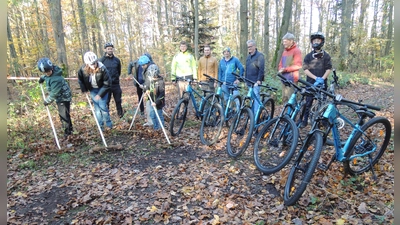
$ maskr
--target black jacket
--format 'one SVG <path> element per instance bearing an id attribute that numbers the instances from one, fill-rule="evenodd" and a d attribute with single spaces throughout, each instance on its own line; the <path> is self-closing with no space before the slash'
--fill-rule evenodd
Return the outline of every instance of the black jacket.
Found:
<path id="1" fill-rule="evenodd" d="M 110 81 L 107 68 L 100 62 L 98 62 L 99 70 L 95 75 L 96 81 L 98 86 L 100 90 L 98 93 L 99 96 L 102 97 L 109 91 L 110 87 Z M 89 80 L 90 74 L 87 74 L 84 69 L 87 65 L 84 65 L 79 69 L 78 74 L 78 82 L 80 86 L 81 91 L 84 92 L 91 91 L 93 88 Z"/>
<path id="2" fill-rule="evenodd" d="M 113 55 L 110 57 L 105 54 L 104 56 L 99 59 L 99 61 L 103 63 L 109 72 L 109 76 L 111 77 L 112 81 L 112 85 L 118 85 L 120 84 L 120 80 L 119 78 L 121 74 L 121 64 L 120 59 L 116 57 Z"/>

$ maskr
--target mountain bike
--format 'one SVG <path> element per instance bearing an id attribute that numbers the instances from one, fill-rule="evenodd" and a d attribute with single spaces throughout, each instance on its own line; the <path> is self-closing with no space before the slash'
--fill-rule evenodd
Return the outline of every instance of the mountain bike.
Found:
<path id="1" fill-rule="evenodd" d="M 285 103 L 280 115 L 269 120 L 260 130 L 254 143 L 253 158 L 256 166 L 263 174 L 272 174 L 282 169 L 291 159 L 295 152 L 298 142 L 299 134 L 298 127 L 301 122 L 296 123 L 295 121 L 298 121 L 300 113 L 305 103 L 305 96 L 313 96 L 313 93 L 311 93 L 305 88 L 300 87 L 291 81 L 287 79 L 279 73 L 277 75 L 285 85 L 290 86 L 295 89 L 287 103 Z M 298 101 L 298 95 L 301 96 Z"/>
<path id="2" fill-rule="evenodd" d="M 241 104 L 239 113 L 234 117 L 230 126 L 227 139 L 227 152 L 230 157 L 236 158 L 243 154 L 243 153 L 247 148 L 253 135 L 253 132 L 258 132 L 258 128 L 266 123 L 273 118 L 275 104 L 273 98 L 265 98 L 263 103 L 260 99 L 258 99 L 253 90 L 255 83 L 247 78 L 234 74 L 241 82 L 246 82 L 251 85 L 248 88 L 248 93 L 243 99 Z M 255 100 L 259 106 L 256 110 L 255 116 L 252 110 L 252 107 Z M 258 85 L 271 91 L 275 91 L 278 89 L 265 85 Z"/>
<path id="3" fill-rule="evenodd" d="M 204 112 L 205 116 L 203 117 L 201 126 L 200 131 L 200 138 L 202 143 L 208 145 L 212 145 L 217 141 L 219 137 L 224 123 L 228 124 L 229 120 L 235 116 L 239 111 L 242 100 L 240 95 L 234 94 L 234 90 L 238 90 L 241 88 L 236 85 L 227 85 L 230 92 L 226 104 L 222 95 L 222 90 L 221 86 L 224 82 L 210 76 L 206 74 L 202 74 L 210 80 L 212 80 L 217 83 L 218 86 L 216 92 L 211 94 L 207 96 L 205 101 L 210 102 L 211 107 L 209 108 L 209 112 Z M 219 107 L 223 108 L 222 109 L 222 117 L 220 117 L 220 111 Z"/>
<path id="4" fill-rule="evenodd" d="M 191 101 L 195 112 L 195 117 L 198 119 L 202 119 L 206 110 L 211 106 L 210 102 L 206 101 L 206 96 L 213 91 L 203 90 L 203 95 L 200 94 L 191 86 L 196 84 L 205 85 L 209 84 L 206 82 L 199 82 L 189 79 L 185 79 L 177 77 L 176 81 L 184 81 L 188 82 L 187 88 L 183 93 L 181 97 L 173 111 L 170 122 L 169 130 L 172 136 L 176 136 L 180 134 L 184 126 L 185 122 L 187 118 L 188 108 L 189 101 Z"/>
<path id="5" fill-rule="evenodd" d="M 327 171 L 333 161 L 343 162 L 345 174 L 356 175 L 371 170 L 374 180 L 376 177 L 373 167 L 379 160 L 388 146 L 391 135 L 391 125 L 388 119 L 383 117 L 375 117 L 375 113 L 370 110 L 380 110 L 380 107 L 355 102 L 345 99 L 340 95 L 334 95 L 321 89 L 317 89 L 323 92 L 332 99 L 329 104 L 328 107 L 319 112 L 313 123 L 312 128 L 305 139 L 301 148 L 288 175 L 284 190 L 284 204 L 289 206 L 295 204 L 305 191 L 317 166 L 322 150 L 323 140 L 326 139 L 328 134 L 332 131 L 334 143 L 335 153 L 330 162 L 326 165 L 320 165 L 323 170 Z M 354 124 L 339 111 L 335 106 L 341 102 L 345 102 L 356 106 L 360 106 L 356 111 L 359 116 L 358 122 Z M 353 129 L 345 144 L 341 143 L 337 120 L 338 116 L 347 123 L 352 125 Z M 311 87 L 312 84 L 299 79 L 299 81 Z"/>

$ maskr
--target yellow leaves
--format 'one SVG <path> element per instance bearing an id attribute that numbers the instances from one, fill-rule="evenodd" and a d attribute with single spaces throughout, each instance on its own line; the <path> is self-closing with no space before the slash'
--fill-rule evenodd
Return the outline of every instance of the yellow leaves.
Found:
<path id="1" fill-rule="evenodd" d="M 181 190 L 183 194 L 187 195 L 191 195 L 190 194 L 194 189 L 194 187 L 186 186 L 184 186 Z"/>
<path id="2" fill-rule="evenodd" d="M 344 225 L 346 221 L 347 220 L 341 218 L 336 220 L 336 225 Z"/>
<path id="3" fill-rule="evenodd" d="M 28 196 L 24 193 L 22 192 L 21 192 L 14 193 L 14 196 L 27 198 L 26 197 Z"/>
<path id="4" fill-rule="evenodd" d="M 151 212 L 155 212 L 159 209 L 155 206 L 153 204 L 151 207 L 147 207 L 146 209 Z"/>

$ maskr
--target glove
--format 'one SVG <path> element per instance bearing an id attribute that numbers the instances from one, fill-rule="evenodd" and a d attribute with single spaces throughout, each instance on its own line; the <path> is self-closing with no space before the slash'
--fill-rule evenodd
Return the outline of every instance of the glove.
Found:
<path id="1" fill-rule="evenodd" d="M 321 77 L 317 77 L 315 80 L 314 86 L 317 86 L 325 84 L 324 83 L 324 79 Z"/>
<path id="2" fill-rule="evenodd" d="M 50 103 L 45 100 L 44 102 L 44 106 L 48 106 Z"/>
<path id="3" fill-rule="evenodd" d="M 39 79 L 39 84 L 41 84 L 45 81 L 44 76 L 41 76 Z"/>

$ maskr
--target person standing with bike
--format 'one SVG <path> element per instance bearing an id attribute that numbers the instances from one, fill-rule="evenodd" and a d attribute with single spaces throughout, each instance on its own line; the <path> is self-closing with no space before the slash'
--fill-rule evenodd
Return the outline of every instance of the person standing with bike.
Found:
<path id="1" fill-rule="evenodd" d="M 248 55 L 246 61 L 245 77 L 250 80 L 254 82 L 255 82 L 253 89 L 253 91 L 255 95 L 259 100 L 261 103 L 260 92 L 260 86 L 257 86 L 263 83 L 261 82 L 264 81 L 264 74 L 265 62 L 264 55 L 260 52 L 257 49 L 256 42 L 253 40 L 249 40 L 246 42 L 249 54 Z M 254 102 L 252 109 L 255 116 L 259 106 L 258 101 L 254 101 Z M 247 83 L 248 87 L 252 84 Z"/>
<path id="2" fill-rule="evenodd" d="M 187 51 L 188 47 L 188 45 L 185 41 L 181 41 L 180 44 L 180 52 L 174 56 L 174 57 L 171 64 L 171 81 L 175 82 L 177 77 L 185 79 L 197 79 L 196 61 L 194 56 L 190 53 Z M 188 84 L 186 81 L 178 81 L 179 98 L 181 98 L 183 94 L 183 93 L 186 89 Z"/>
<path id="3" fill-rule="evenodd" d="M 295 40 L 294 42 L 295 36 L 290 33 L 286 33 L 282 39 L 282 43 L 284 47 L 284 51 L 281 57 L 278 68 L 278 72 L 282 74 L 286 78 L 291 81 L 297 84 L 299 77 L 299 71 L 302 67 L 302 55 L 301 51 L 297 46 Z M 286 86 L 283 82 L 282 87 L 282 102 L 287 102 L 290 97 L 294 91 L 290 86 Z"/>
<path id="4" fill-rule="evenodd" d="M 164 125 L 163 108 L 165 105 L 165 84 L 164 80 L 162 76 L 160 76 L 160 72 L 158 66 L 152 62 L 150 60 L 146 55 L 140 57 L 138 62 L 143 69 L 143 73 L 146 78 L 143 88 L 150 97 L 151 101 L 150 115 L 153 125 L 153 129 L 157 130 L 161 129 Z M 161 125 L 158 119 L 159 116 L 161 123 Z"/>
<path id="5" fill-rule="evenodd" d="M 230 94 L 230 91 L 227 85 L 236 85 L 240 82 L 239 81 L 233 73 L 237 73 L 239 70 L 239 75 L 243 77 L 244 69 L 244 68 L 239 59 L 231 55 L 231 50 L 229 47 L 225 47 L 223 51 L 223 55 L 224 57 L 220 60 L 219 64 L 218 73 L 218 80 L 224 82 L 221 87 L 222 90 L 225 103 L 227 102 Z M 233 94 L 239 94 L 239 90 L 235 90 L 234 89 Z"/>
<path id="6" fill-rule="evenodd" d="M 80 88 L 83 93 L 90 92 L 90 95 L 93 101 L 95 114 L 101 130 L 104 130 L 104 122 L 108 128 L 105 129 L 112 129 L 113 125 L 111 119 L 107 105 L 109 91 L 111 84 L 111 79 L 109 75 L 108 71 L 104 64 L 99 61 L 95 53 L 89 51 L 84 54 L 84 60 L 85 64 L 78 71 L 78 81 Z"/>
<path id="7" fill-rule="evenodd" d="M 325 35 L 321 32 L 316 32 L 310 35 L 310 42 L 313 50 L 305 56 L 303 63 L 303 69 L 307 77 L 307 82 L 314 84 L 316 86 L 320 85 L 324 85 L 324 90 L 328 89 L 327 88 L 327 79 L 332 70 L 332 63 L 330 55 L 322 49 L 325 41 Z M 303 116 L 300 128 L 305 128 L 308 124 L 308 119 L 313 101 L 313 96 L 307 96 Z"/>
<path id="8" fill-rule="evenodd" d="M 70 114 L 70 105 L 72 97 L 72 94 L 69 86 L 62 75 L 62 70 L 60 67 L 53 65 L 49 58 L 42 58 L 38 60 L 37 66 L 40 72 L 44 73 L 39 80 L 39 84 L 46 82 L 46 87 L 50 94 L 44 101 L 45 107 L 55 101 L 56 101 L 58 109 L 59 116 L 64 130 L 64 138 L 72 134 L 73 128 L 71 119 Z"/>
<path id="9" fill-rule="evenodd" d="M 109 106 L 111 99 L 112 95 L 113 97 L 116 105 L 117 113 L 119 117 L 119 118 L 123 118 L 124 112 L 122 108 L 122 90 L 120 86 L 121 64 L 120 59 L 114 56 L 114 47 L 112 43 L 109 42 L 104 45 L 105 55 L 98 60 L 102 62 L 109 72 L 109 75 L 111 79 L 110 82 L 111 87 L 109 91 L 109 94 L 107 102 L 107 107 L 109 110 Z"/>
<path id="10" fill-rule="evenodd" d="M 212 77 L 217 79 L 218 75 L 218 61 L 215 57 L 211 55 L 211 47 L 207 45 L 205 46 L 204 47 L 204 54 L 198 61 L 197 76 L 199 80 L 204 82 L 207 81 L 209 82 L 208 86 L 204 85 L 203 84 L 205 90 L 213 91 L 214 93 L 216 82 L 215 84 L 213 80 L 207 80 L 207 78 L 202 74 L 206 74 Z"/>

